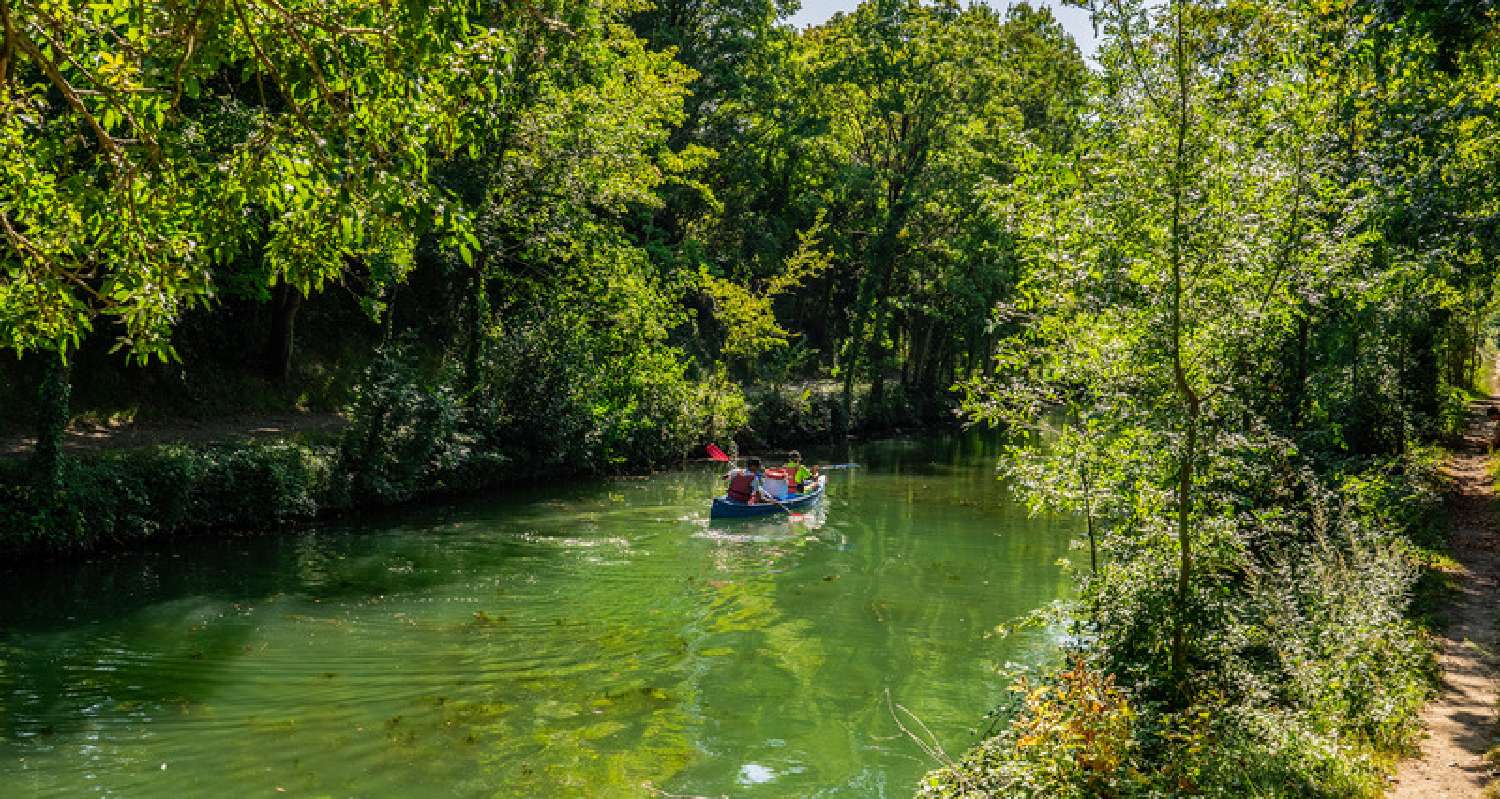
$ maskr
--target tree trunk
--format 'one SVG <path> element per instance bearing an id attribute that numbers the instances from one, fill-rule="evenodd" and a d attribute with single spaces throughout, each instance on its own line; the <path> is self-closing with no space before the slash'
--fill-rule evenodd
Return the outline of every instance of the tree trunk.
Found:
<path id="1" fill-rule="evenodd" d="M 847 433 L 852 426 L 852 405 L 857 358 L 851 354 L 856 348 L 851 344 L 846 348 L 846 353 L 839 364 L 842 375 L 842 420 L 840 433 Z"/>
<path id="2" fill-rule="evenodd" d="M 913 389 L 909 394 L 916 397 L 924 418 L 930 418 L 932 407 L 931 376 L 930 364 L 931 360 L 930 349 L 935 321 L 929 319 L 922 334 L 920 346 L 916 349 L 912 371 Z"/>
<path id="3" fill-rule="evenodd" d="M 482 250 L 475 254 L 466 306 L 464 369 L 464 376 L 466 387 L 472 389 L 478 385 L 481 358 L 483 350 L 484 323 L 488 315 L 488 301 L 485 274 L 486 255 Z"/>
<path id="4" fill-rule="evenodd" d="M 905 189 L 908 183 L 903 179 L 895 179 L 888 190 L 888 211 L 880 232 L 870 252 L 869 262 L 857 292 L 846 356 L 843 404 L 846 417 L 851 415 L 854 380 L 863 354 L 873 372 L 870 403 L 872 407 L 878 404 L 883 387 L 878 355 L 882 344 L 881 334 L 884 323 L 884 300 L 898 253 L 898 237 L 911 211 Z"/>
<path id="5" fill-rule="evenodd" d="M 1188 379 L 1183 350 L 1185 336 L 1183 310 L 1185 288 L 1183 278 L 1185 232 L 1183 222 L 1187 175 L 1186 139 L 1190 124 L 1189 89 L 1186 58 L 1184 0 L 1176 0 L 1175 70 L 1178 94 L 1174 160 L 1172 169 L 1173 199 L 1170 228 L 1171 291 L 1170 332 L 1172 343 L 1172 379 L 1185 416 L 1184 440 L 1179 458 L 1176 501 L 1179 559 L 1171 638 L 1171 668 L 1173 683 L 1180 700 L 1187 699 L 1187 634 L 1193 567 L 1191 525 L 1194 506 L 1194 469 L 1196 464 L 1201 407 L 1200 398 Z"/>
<path id="6" fill-rule="evenodd" d="M 886 357 L 884 343 L 884 320 L 878 312 L 870 331 L 867 365 L 871 375 L 871 386 L 868 401 L 869 410 L 883 409 L 884 403 L 885 368 Z"/>
<path id="7" fill-rule="evenodd" d="M 271 327 L 265 353 L 266 376 L 273 381 L 286 382 L 291 375 L 295 321 L 303 299 L 301 291 L 283 282 L 277 286 L 273 293 Z"/>
<path id="8" fill-rule="evenodd" d="M 1093 493 L 1092 478 L 1086 458 L 1077 459 L 1076 464 L 1078 468 L 1084 503 L 1084 512 L 1089 545 L 1091 574 L 1097 576 L 1099 571 L 1095 520 L 1093 510 Z M 1080 413 L 1074 410 L 1074 425 L 1079 428 L 1084 441 L 1089 441 L 1087 425 Z"/>
<path id="9" fill-rule="evenodd" d="M 1469 356 L 1464 384 L 1464 389 L 1471 389 L 1476 386 L 1479 366 L 1480 354 L 1481 323 L 1483 318 L 1483 303 L 1476 303 L 1472 320 L 1472 330 L 1469 342 Z"/>
<path id="10" fill-rule="evenodd" d="M 911 368 L 914 355 L 914 342 L 911 333 L 911 321 L 909 315 L 903 315 L 903 322 L 898 326 L 897 347 L 897 352 L 901 354 L 901 362 L 900 385 L 906 395 L 910 397 L 910 392 L 912 375 Z"/>
<path id="11" fill-rule="evenodd" d="M 63 486 L 62 466 L 64 437 L 70 414 L 70 367 L 61 353 L 43 353 L 47 360 L 39 388 L 36 427 L 37 436 L 31 462 L 31 472 L 40 496 L 49 507 L 55 505 Z"/>

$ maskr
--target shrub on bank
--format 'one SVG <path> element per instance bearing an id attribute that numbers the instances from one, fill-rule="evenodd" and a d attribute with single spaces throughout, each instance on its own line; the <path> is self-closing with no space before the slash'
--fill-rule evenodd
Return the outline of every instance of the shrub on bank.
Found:
<path id="1" fill-rule="evenodd" d="M 203 447 L 175 445 L 64 458 L 56 487 L 39 486 L 25 460 L 0 461 L 0 546 L 21 554 L 67 554 L 121 546 L 146 539 L 212 528 L 270 529 L 353 508 L 389 505 L 435 494 L 477 491 L 520 476 L 590 472 L 659 464 L 685 456 L 709 429 L 734 431 L 745 423 L 744 395 L 720 373 L 689 381 L 683 362 L 663 350 L 642 351 L 609 368 L 592 368 L 583 360 L 539 366 L 525 378 L 518 369 L 502 392 L 488 393 L 487 383 L 464 397 L 447 369 L 425 370 L 411 352 L 399 346 L 380 351 L 355 390 L 348 427 L 337 444 L 243 442 Z"/>
<path id="2" fill-rule="evenodd" d="M 286 442 L 251 442 L 199 448 L 166 446 L 140 450 L 99 453 L 83 459 L 65 459 L 60 487 L 50 499 L 28 478 L 25 461 L 8 461 L 0 475 L 0 489 L 6 499 L 0 521 L 0 537 L 24 551 L 66 553 L 127 544 L 132 541 L 208 527 L 258 527 L 308 519 L 330 508 L 337 456 L 333 447 Z"/>
<path id="3" fill-rule="evenodd" d="M 560 308 L 519 318 L 489 332 L 481 362 L 464 397 L 467 412 L 460 428 L 479 451 L 500 453 L 542 473 L 601 473 L 656 465 L 681 459 L 710 437 L 731 436 L 745 425 L 747 412 L 743 392 L 719 369 L 697 377 L 689 375 L 689 362 L 681 352 L 661 341 L 612 327 L 601 327 L 575 317 L 576 311 Z"/>
<path id="4" fill-rule="evenodd" d="M 955 764 L 927 775 L 918 794 L 933 799 L 1000 797 L 1171 796 L 1354 797 L 1383 795 L 1386 765 L 1410 746 L 1419 730 L 1418 713 L 1436 684 L 1432 649 L 1423 630 L 1411 620 L 1411 599 L 1440 511 L 1436 451 L 1416 448 L 1400 458 L 1325 465 L 1321 479 L 1302 469 L 1289 486 L 1300 500 L 1277 506 L 1254 504 L 1224 526 L 1233 532 L 1199 589 L 1201 607 L 1216 614 L 1215 633 L 1198 642 L 1194 654 L 1194 688 L 1189 702 L 1164 693 L 1166 661 L 1135 648 L 1128 619 L 1161 603 L 1171 574 L 1142 562 L 1108 564 L 1101 575 L 1086 582 L 1081 607 L 1108 607 L 1104 614 L 1080 619 L 1069 666 L 1034 685 L 1020 684 L 1021 708 L 1001 734 L 982 743 Z"/>
<path id="5" fill-rule="evenodd" d="M 813 386 L 793 389 L 772 389 L 756 396 L 751 406 L 745 444 L 753 447 L 800 446 L 810 442 L 829 442 L 842 435 L 849 429 L 849 421 L 844 415 L 841 397 L 836 393 L 816 390 Z"/>

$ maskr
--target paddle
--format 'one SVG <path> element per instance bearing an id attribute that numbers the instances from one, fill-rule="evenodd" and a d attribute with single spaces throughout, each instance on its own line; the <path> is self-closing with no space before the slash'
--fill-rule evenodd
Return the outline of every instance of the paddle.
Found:
<path id="1" fill-rule="evenodd" d="M 768 499 L 779 507 L 790 516 L 792 511 L 790 509 L 763 490 L 760 491 L 761 495 Z"/>
<path id="2" fill-rule="evenodd" d="M 731 458 L 718 447 L 714 444 L 710 442 L 705 448 L 710 460 L 718 462 L 732 462 Z M 834 470 L 839 470 L 857 468 L 859 465 L 855 463 L 820 465 L 816 467 L 819 471 Z"/>

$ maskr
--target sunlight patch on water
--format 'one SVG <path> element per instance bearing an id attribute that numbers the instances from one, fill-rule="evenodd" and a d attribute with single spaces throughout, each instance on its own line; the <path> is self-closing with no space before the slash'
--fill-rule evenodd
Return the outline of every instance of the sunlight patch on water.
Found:
<path id="1" fill-rule="evenodd" d="M 1010 506 L 992 473 L 996 448 L 929 442 L 862 446 L 869 468 L 833 473 L 824 506 L 796 517 L 710 521 L 707 471 L 686 471 L 418 510 L 296 536 L 184 543 L 180 552 L 138 553 L 16 577 L 0 600 L 0 794 L 51 796 L 178 795 L 316 795 L 489 797 L 694 795 L 762 799 L 814 795 L 828 799 L 907 797 L 930 764 L 894 724 L 883 697 L 890 693 L 915 710 L 950 752 L 972 743 L 975 725 L 1006 693 L 1001 663 L 1035 664 L 1062 633 L 1053 628 L 985 635 L 1067 593 L 1068 577 L 1056 565 L 1072 532 Z"/>

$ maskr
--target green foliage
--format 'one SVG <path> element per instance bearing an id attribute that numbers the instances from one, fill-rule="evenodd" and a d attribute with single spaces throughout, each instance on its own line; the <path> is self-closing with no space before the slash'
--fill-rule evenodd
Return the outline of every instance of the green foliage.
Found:
<path id="1" fill-rule="evenodd" d="M 819 249 L 819 239 L 825 229 L 821 213 L 811 228 L 798 234 L 798 248 L 784 263 L 781 273 L 770 276 L 762 292 L 756 293 L 735 282 L 716 277 L 703 270 L 701 274 L 702 288 L 711 300 L 715 317 L 725 335 L 720 351 L 725 358 L 753 362 L 777 349 L 788 346 L 790 333 L 778 325 L 773 308 L 774 300 L 813 279 L 826 270 L 830 263 L 829 255 Z"/>
<path id="2" fill-rule="evenodd" d="M 1457 56 L 1429 20 L 1348 13 L 1360 3 L 1214 3 L 1179 0 L 1167 4 L 1119 3 L 1096 6 L 1096 20 L 1109 38 L 1099 55 L 1102 71 L 1070 153 L 1028 150 L 1012 190 L 996 195 L 1011 211 L 1023 270 L 1015 296 L 994 318 L 1004 330 L 994 374 L 966 383 L 971 416 L 1023 432 L 1001 466 L 1034 510 L 1082 514 L 1099 565 L 1083 578 L 1077 633 L 1091 667 L 1116 679 L 1139 709 L 1131 778 L 1110 789 L 1121 795 L 1378 796 L 1383 762 L 1412 742 L 1418 709 L 1432 691 L 1431 652 L 1412 616 L 1412 596 L 1439 536 L 1434 456 L 1421 442 L 1455 435 L 1466 418 L 1463 387 L 1473 383 L 1500 243 L 1492 228 L 1459 220 L 1495 208 L 1495 193 L 1472 183 L 1493 157 L 1495 104 L 1493 30 L 1466 40 L 1474 51 Z M 997 794 L 1021 795 L 1058 774 L 1054 757 L 1031 763 L 1012 737 L 998 740 L 988 765 L 942 783 L 953 790 L 991 770 L 1020 780 Z M 1056 794 L 1090 791 L 1076 774 Z M 1178 745 L 1185 724 L 1197 748 Z"/>
<path id="3" fill-rule="evenodd" d="M 1406 614 L 1417 572 L 1407 542 L 1432 522 L 1440 499 L 1431 456 L 1344 466 L 1332 488 L 1302 485 L 1307 501 L 1262 508 L 1246 520 L 1240 549 L 1217 568 L 1235 574 L 1220 587 L 1221 598 L 1200 597 L 1200 608 L 1217 622 L 1196 652 L 1196 698 L 1184 707 L 1148 700 L 1150 682 L 1168 673 L 1169 665 L 1147 642 L 1130 643 L 1135 631 L 1148 636 L 1172 599 L 1170 565 L 1158 563 L 1155 573 L 1121 557 L 1129 554 L 1129 542 L 1109 539 L 1105 548 L 1114 562 L 1088 580 L 1082 606 L 1102 608 L 1080 623 L 1081 638 L 1092 642 L 1071 667 L 1038 686 L 1020 685 L 1023 706 L 1003 733 L 972 751 L 957 766 L 930 774 L 921 796 L 1237 796 L 1338 797 L 1383 795 L 1385 763 L 1412 743 L 1419 728 L 1418 713 L 1436 685 L 1430 644 Z"/>
<path id="4" fill-rule="evenodd" d="M 838 394 L 829 391 L 827 386 L 805 386 L 807 387 L 774 388 L 754 397 L 748 421 L 747 444 L 759 446 L 777 446 L 796 447 L 808 442 L 822 442 L 831 441 L 849 431 L 848 419 L 844 417 L 842 401 Z"/>
<path id="5" fill-rule="evenodd" d="M 1453 444 L 1461 442 L 1463 437 L 1469 416 L 1470 390 L 1444 385 L 1437 403 L 1437 415 L 1435 421 L 1435 433 L 1443 441 Z"/>
<path id="6" fill-rule="evenodd" d="M 153 538 L 213 527 L 274 529 L 289 522 L 309 520 L 332 507 L 337 490 L 336 454 L 331 448 L 283 442 L 225 445 L 203 448 L 167 446 L 63 460 L 63 491 L 52 505 L 25 483 L 19 470 L 0 471 L 0 489 L 8 498 L 0 520 L 0 540 L 19 552 L 39 554 L 69 554 L 118 547 Z"/>
<path id="7" fill-rule="evenodd" d="M 640 329 L 629 325 L 612 330 L 606 325 L 592 324 L 563 308 L 530 320 L 518 319 L 492 331 L 481 384 L 476 390 L 476 440 L 534 468 L 549 471 L 606 472 L 675 460 L 686 455 L 710 432 L 730 435 L 745 424 L 745 404 L 739 389 L 721 372 L 702 382 L 690 379 L 684 359 L 670 348 L 639 333 Z"/>
<path id="8" fill-rule="evenodd" d="M 442 376 L 428 378 L 420 372 L 408 347 L 392 346 L 381 349 L 357 388 L 348 414 L 351 420 L 340 445 L 340 468 L 350 481 L 350 495 L 385 503 L 399 502 L 431 488 L 439 474 L 463 455 L 456 436 L 462 410 L 457 398 Z"/>
<path id="9" fill-rule="evenodd" d="M 185 310 L 204 305 L 237 286 L 259 293 L 282 282 L 308 294 L 341 277 L 355 261 L 368 261 L 377 283 L 400 278 L 417 235 L 430 230 L 453 236 L 467 229 L 433 185 L 422 180 L 430 153 L 463 146 L 467 131 L 454 124 L 461 108 L 487 88 L 470 80 L 468 66 L 501 57 L 495 41 L 470 26 L 468 5 L 408 6 L 251 0 L 192 9 L 154 3 L 104 2 L 81 6 L 21 1 L 5 5 L 7 38 L 0 73 L 0 174 L 8 200 L 0 221 L 5 246 L 0 252 L 0 345 L 19 351 L 73 351 L 102 317 L 118 347 L 137 359 L 173 358 L 172 329 Z M 260 252 L 255 275 L 226 280 L 225 269 L 252 246 Z"/>

